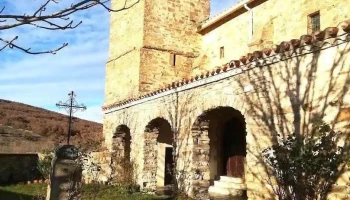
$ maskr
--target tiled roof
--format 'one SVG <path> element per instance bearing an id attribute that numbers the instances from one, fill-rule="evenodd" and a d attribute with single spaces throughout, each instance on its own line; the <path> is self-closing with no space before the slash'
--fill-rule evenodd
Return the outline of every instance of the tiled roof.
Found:
<path id="1" fill-rule="evenodd" d="M 159 94 L 172 89 L 182 86 L 210 77 L 227 72 L 235 68 L 241 68 L 245 66 L 250 64 L 255 61 L 270 57 L 270 56 L 287 52 L 292 51 L 305 46 L 316 46 L 321 42 L 327 39 L 335 38 L 342 35 L 350 33 L 350 20 L 347 20 L 340 23 L 338 27 L 328 27 L 322 31 L 318 31 L 311 35 L 303 35 L 298 39 L 294 39 L 287 41 L 282 42 L 278 45 L 273 46 L 275 47 L 265 49 L 244 55 L 238 60 L 233 60 L 227 63 L 222 66 L 216 68 L 211 71 L 202 72 L 201 74 L 193 76 L 189 78 L 175 81 L 156 90 L 147 94 L 134 98 L 124 100 L 116 102 L 112 104 L 101 107 L 104 111 L 121 106 L 136 101 Z"/>

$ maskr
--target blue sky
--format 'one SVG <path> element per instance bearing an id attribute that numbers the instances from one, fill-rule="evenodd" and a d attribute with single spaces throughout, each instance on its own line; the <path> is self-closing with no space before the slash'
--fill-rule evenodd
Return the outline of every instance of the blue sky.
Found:
<path id="1" fill-rule="evenodd" d="M 63 42 L 69 42 L 68 46 L 55 55 L 31 55 L 25 54 L 16 50 L 7 49 L 0 52 L 0 99 L 6 99 L 28 104 L 63 113 L 65 112 L 56 108 L 54 103 L 67 100 L 69 92 L 73 90 L 77 93 L 77 101 L 84 104 L 89 108 L 85 111 L 76 113 L 75 116 L 85 119 L 98 122 L 102 122 L 102 113 L 101 109 L 104 99 L 105 61 L 107 61 L 108 51 L 109 14 L 101 8 L 95 8 L 87 12 L 83 11 L 75 14 L 72 18 L 75 22 L 84 21 L 77 29 L 62 31 L 50 31 L 28 27 L 12 29 L 0 32 L 0 37 L 7 39 L 12 38 L 17 35 L 19 36 L 18 44 L 28 47 L 32 47 L 33 50 L 50 49 L 60 46 Z M 28 0 L 1 0 L 0 7 L 6 6 L 5 12 L 12 13 L 29 13 L 39 5 L 44 0 L 33 1 L 28 5 Z M 215 15 L 236 3 L 232 0 L 211 0 L 211 15 Z M 60 3 L 58 6 L 66 6 Z M 68 4 L 71 0 L 65 2 Z"/>

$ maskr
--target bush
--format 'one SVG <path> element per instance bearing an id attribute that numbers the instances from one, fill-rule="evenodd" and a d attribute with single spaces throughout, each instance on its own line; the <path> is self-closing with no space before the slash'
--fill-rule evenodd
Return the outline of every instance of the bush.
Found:
<path id="1" fill-rule="evenodd" d="M 43 177 L 45 179 L 49 179 L 50 174 L 51 170 L 51 163 L 54 155 L 52 151 L 48 150 L 44 150 L 41 154 L 38 161 L 37 168 Z"/>
<path id="2" fill-rule="evenodd" d="M 338 146 L 337 142 L 342 133 L 332 130 L 330 126 L 322 122 L 314 125 L 310 134 L 304 135 L 291 134 L 287 138 L 263 151 L 264 162 L 270 167 L 270 173 L 276 180 L 278 185 L 274 186 L 274 191 L 280 200 L 310 200 L 325 199 L 327 196 L 349 160 L 347 145 L 342 146 Z M 271 181 L 268 182 L 273 185 Z"/>
<path id="3" fill-rule="evenodd" d="M 136 174 L 135 175 L 136 164 L 128 159 L 129 158 L 120 157 L 116 155 L 112 154 L 112 159 L 113 157 L 111 164 L 112 173 L 111 180 L 114 184 L 119 186 L 125 189 L 131 194 L 132 193 L 140 192 L 140 187 L 136 182 L 135 180 Z"/>

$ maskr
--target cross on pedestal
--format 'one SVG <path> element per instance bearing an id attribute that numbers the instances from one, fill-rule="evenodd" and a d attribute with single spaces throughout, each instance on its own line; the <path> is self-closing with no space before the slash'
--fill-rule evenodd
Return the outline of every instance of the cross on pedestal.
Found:
<path id="1" fill-rule="evenodd" d="M 81 111 L 82 111 L 86 110 L 86 106 L 82 105 L 84 104 L 79 105 L 76 101 L 75 98 L 76 96 L 74 92 L 72 91 L 67 95 L 69 95 L 69 99 L 64 103 L 61 101 L 55 105 L 59 108 L 63 108 L 69 113 L 68 128 L 68 133 L 67 144 L 69 145 L 70 138 L 71 134 L 72 121 L 73 113 L 74 113 L 80 110 Z"/>

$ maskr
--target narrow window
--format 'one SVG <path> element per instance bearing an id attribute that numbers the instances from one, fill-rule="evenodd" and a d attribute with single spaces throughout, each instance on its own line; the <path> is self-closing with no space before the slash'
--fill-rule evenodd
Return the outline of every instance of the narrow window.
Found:
<path id="1" fill-rule="evenodd" d="M 224 58 L 224 47 L 220 47 L 220 58 Z"/>
<path id="2" fill-rule="evenodd" d="M 176 54 L 172 54 L 171 52 L 170 57 L 170 62 L 172 66 L 176 66 Z"/>
<path id="3" fill-rule="evenodd" d="M 308 34 L 311 34 L 315 32 L 320 30 L 320 13 L 319 11 L 314 13 L 313 13 L 308 16 Z"/>

